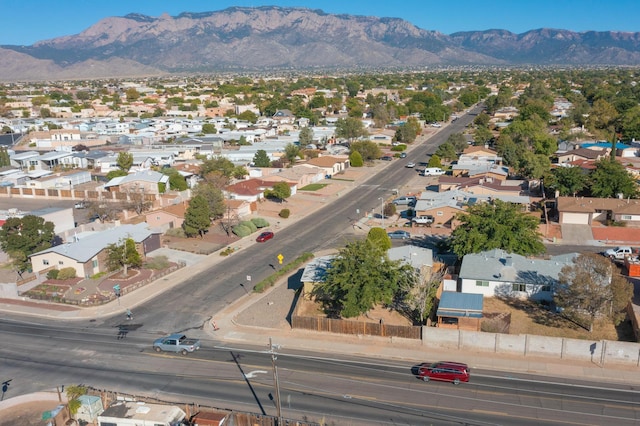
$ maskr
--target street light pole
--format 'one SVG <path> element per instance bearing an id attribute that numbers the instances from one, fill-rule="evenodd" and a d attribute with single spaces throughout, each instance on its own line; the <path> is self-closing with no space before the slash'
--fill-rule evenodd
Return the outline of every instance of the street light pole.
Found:
<path id="1" fill-rule="evenodd" d="M 383 198 L 381 197 L 379 197 L 379 199 L 381 202 L 381 226 L 384 230 L 384 221 Z"/>
<path id="2" fill-rule="evenodd" d="M 276 363 L 277 357 L 274 351 L 274 346 L 272 343 L 272 339 L 270 336 L 269 340 L 269 344 L 272 363 L 273 375 L 275 391 L 275 400 L 277 412 L 277 423 L 279 426 L 282 425 L 280 392 L 277 370 L 277 366 Z"/>

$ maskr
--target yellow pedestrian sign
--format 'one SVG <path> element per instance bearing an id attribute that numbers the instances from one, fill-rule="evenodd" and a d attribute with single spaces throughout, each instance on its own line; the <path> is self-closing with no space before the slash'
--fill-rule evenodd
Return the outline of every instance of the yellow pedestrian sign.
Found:
<path id="1" fill-rule="evenodd" d="M 282 254 L 278 254 L 277 258 L 280 265 L 281 264 L 283 263 L 284 256 Z"/>

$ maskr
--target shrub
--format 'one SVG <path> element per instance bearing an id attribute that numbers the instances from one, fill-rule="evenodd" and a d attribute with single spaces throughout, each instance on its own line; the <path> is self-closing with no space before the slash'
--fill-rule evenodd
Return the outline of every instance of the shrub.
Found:
<path id="1" fill-rule="evenodd" d="M 220 252 L 220 256 L 227 256 L 231 254 L 235 251 L 235 249 L 229 246 Z"/>
<path id="2" fill-rule="evenodd" d="M 69 267 L 65 268 L 63 268 L 59 271 L 57 279 L 64 280 L 74 278 L 76 277 L 76 272 L 75 268 Z"/>
<path id="3" fill-rule="evenodd" d="M 350 165 L 352 167 L 362 167 L 364 164 L 362 156 L 358 151 L 354 151 L 349 155 Z"/>
<path id="4" fill-rule="evenodd" d="M 168 236 L 184 238 L 186 238 L 186 235 L 184 231 L 181 227 L 177 227 L 179 228 L 172 228 L 167 230 L 165 234 Z"/>
<path id="5" fill-rule="evenodd" d="M 241 238 L 245 237 L 251 234 L 251 229 L 245 226 L 241 225 L 236 225 L 238 226 L 233 227 L 232 232 L 236 235 Z"/>
<path id="6" fill-rule="evenodd" d="M 313 253 L 305 252 L 291 262 L 285 265 L 279 270 L 273 274 L 264 279 L 254 286 L 253 291 L 257 293 L 261 293 L 265 291 L 267 287 L 271 287 L 276 283 L 278 279 L 286 275 L 295 268 L 296 268 L 305 263 L 314 257 Z"/>
<path id="7" fill-rule="evenodd" d="M 51 269 L 53 270 L 48 271 L 46 276 L 48 280 L 49 279 L 57 279 L 60 271 L 56 269 Z"/>
<path id="8" fill-rule="evenodd" d="M 396 205 L 392 203 L 387 203 L 384 207 L 384 215 L 388 217 L 395 215 L 397 211 L 396 209 Z"/>
<path id="9" fill-rule="evenodd" d="M 149 269 L 156 269 L 154 270 L 166 269 L 169 265 L 169 261 L 167 257 L 168 256 L 161 255 L 160 256 L 152 257 L 148 258 L 147 263 L 146 261 L 145 267 Z"/>
<path id="10" fill-rule="evenodd" d="M 252 218 L 251 221 L 257 228 L 264 228 L 269 226 L 269 222 L 266 219 L 262 218 Z"/>
<path id="11" fill-rule="evenodd" d="M 392 146 L 391 151 L 395 151 L 400 152 L 405 151 L 407 147 L 407 145 L 403 144 L 399 144 L 401 145 Z"/>
<path id="12" fill-rule="evenodd" d="M 290 210 L 285 208 L 286 209 L 282 209 L 279 213 L 279 216 L 282 218 L 288 218 L 290 215 Z"/>
<path id="13" fill-rule="evenodd" d="M 243 221 L 239 223 L 239 226 L 244 226 L 250 229 L 251 231 L 251 233 L 256 232 L 258 228 L 257 227 L 252 221 Z"/>

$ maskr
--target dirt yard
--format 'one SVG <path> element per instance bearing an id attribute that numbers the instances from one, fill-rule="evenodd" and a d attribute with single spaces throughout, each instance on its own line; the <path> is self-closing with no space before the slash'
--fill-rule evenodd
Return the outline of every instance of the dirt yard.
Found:
<path id="1" fill-rule="evenodd" d="M 498 298 L 485 298 L 483 304 L 483 313 L 511 313 L 511 320 L 509 334 L 525 334 L 582 339 L 588 339 L 599 340 L 603 339 L 615 341 L 620 340 L 629 340 L 630 328 L 627 332 L 626 326 L 616 327 L 608 321 L 600 321 L 593 325 L 595 330 L 591 333 L 559 315 L 534 302 L 522 300 L 505 301 Z"/>
<path id="2" fill-rule="evenodd" d="M 402 315 L 397 311 L 379 306 L 375 307 L 365 314 L 358 317 L 346 319 L 350 321 L 359 321 L 364 322 L 377 323 L 382 320 L 384 324 L 391 325 L 396 325 L 409 326 L 413 325 L 411 321 Z M 302 316 L 326 316 L 320 304 L 301 298 L 298 302 L 298 314 Z"/>

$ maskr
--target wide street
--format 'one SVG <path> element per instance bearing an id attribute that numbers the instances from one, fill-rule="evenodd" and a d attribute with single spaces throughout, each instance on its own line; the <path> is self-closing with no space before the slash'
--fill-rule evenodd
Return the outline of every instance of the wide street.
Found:
<path id="1" fill-rule="evenodd" d="M 267 244 L 253 245 L 207 269 L 196 265 L 183 271 L 184 281 L 135 308 L 135 319 L 128 324 L 122 315 L 96 318 L 81 322 L 53 322 L 43 319 L 22 317 L 4 318 L 0 322 L 4 342 L 0 349 L 3 378 L 13 378 L 7 397 L 53 388 L 62 384 L 81 383 L 97 388 L 155 396 L 171 402 L 196 402 L 206 405 L 275 415 L 272 361 L 263 342 L 248 342 L 230 348 L 213 339 L 203 329 L 212 316 L 250 291 L 249 274 L 253 284 L 270 275 L 278 266 L 276 256 L 282 252 L 286 263 L 304 252 L 314 252 L 338 246 L 352 236 L 350 227 L 359 217 L 356 211 L 373 210 L 379 203 L 379 197 L 387 198 L 409 178 L 403 162 L 394 161 L 379 173 L 333 202 L 277 232 L 277 236 Z M 290 351 L 277 357 L 283 416 L 291 418 L 325 421 L 329 424 L 533 424 L 634 424 L 640 417 L 640 391 L 628 385 L 474 370 L 471 383 L 456 386 L 445 383 L 423 383 L 414 377 L 415 364 L 388 359 L 352 357 Z M 187 357 L 157 354 L 151 351 L 151 343 L 156 337 L 178 330 L 202 339 L 203 350 Z M 421 161 L 453 132 L 459 132 L 474 116 L 465 115 L 410 152 L 408 160 Z"/>
<path id="2" fill-rule="evenodd" d="M 602 424 L 631 425 L 640 418 L 639 392 L 630 386 L 551 378 L 473 370 L 471 383 L 455 386 L 449 383 L 423 382 L 414 377 L 415 363 L 345 357 L 318 357 L 311 353 L 278 354 L 277 360 L 283 416 L 344 425 L 385 424 L 554 424 L 595 425 Z M 203 350 L 186 357 L 154 353 L 149 343 L 155 336 L 145 331 L 145 321 L 135 321 L 126 337 L 116 339 L 117 329 L 87 327 L 83 324 L 72 326 L 18 324 L 1 321 L 4 343 L 0 349 L 4 374 L 8 374 L 18 387 L 27 381 L 35 390 L 76 382 L 102 389 L 114 389 L 156 396 L 166 401 L 190 402 L 275 415 L 271 356 L 262 348 L 257 350 L 217 347 L 215 341 L 203 339 Z"/>

